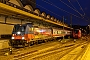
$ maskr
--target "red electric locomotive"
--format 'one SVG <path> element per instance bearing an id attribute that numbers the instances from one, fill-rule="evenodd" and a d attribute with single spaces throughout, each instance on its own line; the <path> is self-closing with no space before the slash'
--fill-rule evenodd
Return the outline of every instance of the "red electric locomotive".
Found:
<path id="1" fill-rule="evenodd" d="M 46 28 L 48 29 L 35 27 L 34 28 L 33 24 L 29 23 L 26 24 L 20 25 L 21 24 L 14 25 L 14 26 L 11 39 L 10 40 L 10 45 L 12 46 L 21 45 L 25 46 L 28 45 L 29 46 L 31 44 L 35 43 L 36 41 L 40 41 L 40 40 L 52 38 L 51 34 L 52 36 L 51 29 Z"/>
<path id="2" fill-rule="evenodd" d="M 74 29 L 72 33 L 73 37 L 74 38 L 80 38 L 81 36 L 81 30 L 79 29 L 75 29 L 75 31 Z"/>

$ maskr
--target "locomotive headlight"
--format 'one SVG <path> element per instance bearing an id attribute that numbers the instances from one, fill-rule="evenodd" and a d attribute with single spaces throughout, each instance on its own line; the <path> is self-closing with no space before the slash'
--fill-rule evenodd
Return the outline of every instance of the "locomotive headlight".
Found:
<path id="1" fill-rule="evenodd" d="M 10 38 L 13 39 L 14 39 L 14 37 Z"/>
<path id="2" fill-rule="evenodd" d="M 23 36 L 22 39 L 25 39 Z"/>
<path id="3" fill-rule="evenodd" d="M 17 34 L 21 34 L 21 32 L 17 32 Z"/>

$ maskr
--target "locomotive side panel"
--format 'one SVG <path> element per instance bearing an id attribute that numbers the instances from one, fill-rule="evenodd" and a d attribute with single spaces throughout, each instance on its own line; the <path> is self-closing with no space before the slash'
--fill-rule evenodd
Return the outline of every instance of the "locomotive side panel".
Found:
<path id="1" fill-rule="evenodd" d="M 51 33 L 51 29 L 43 28 L 34 28 L 34 33 L 35 39 L 46 39 L 50 38 L 52 34 Z"/>

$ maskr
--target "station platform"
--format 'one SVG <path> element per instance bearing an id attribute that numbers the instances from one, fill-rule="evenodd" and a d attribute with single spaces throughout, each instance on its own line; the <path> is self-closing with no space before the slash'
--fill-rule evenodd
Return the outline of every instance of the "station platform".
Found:
<path id="1" fill-rule="evenodd" d="M 10 41 L 7 39 L 4 39 L 0 40 L 0 49 L 9 48 L 10 47 L 8 43 Z"/>

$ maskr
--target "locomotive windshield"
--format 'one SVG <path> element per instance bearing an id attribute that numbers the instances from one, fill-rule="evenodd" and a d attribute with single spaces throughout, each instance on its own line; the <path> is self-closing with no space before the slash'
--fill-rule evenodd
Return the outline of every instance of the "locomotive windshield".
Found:
<path id="1" fill-rule="evenodd" d="M 76 34 L 80 31 L 78 30 L 74 30 L 74 34 L 75 32 Z"/>
<path id="2" fill-rule="evenodd" d="M 25 32 L 25 28 L 27 27 L 24 26 L 16 25 L 15 27 L 14 25 L 13 32 L 19 32 L 17 31 L 24 32 Z"/>

